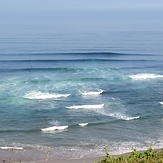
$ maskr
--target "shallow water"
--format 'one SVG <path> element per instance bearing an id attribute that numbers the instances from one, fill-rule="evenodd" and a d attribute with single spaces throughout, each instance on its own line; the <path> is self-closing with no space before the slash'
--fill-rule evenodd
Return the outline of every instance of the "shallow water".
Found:
<path id="1" fill-rule="evenodd" d="M 163 46 L 163 33 L 159 32 L 114 32 L 112 33 L 90 33 L 62 34 L 58 35 L 52 34 L 42 35 L 38 33 L 19 37 L 3 36 L 0 42 L 0 137 L 0 146 L 20 146 L 26 148 L 34 148 L 42 151 L 51 150 L 55 157 L 85 157 L 104 154 L 104 147 L 106 146 L 111 154 L 118 154 L 131 151 L 133 146 L 140 150 L 145 149 L 150 146 L 154 148 L 160 148 L 163 144 L 162 120 L 163 116 L 163 105 L 159 102 L 163 102 L 163 90 L 162 86 L 163 82 Z M 57 130 L 44 132 L 40 130 L 58 125 Z M 79 123 L 89 123 L 85 126 L 80 126 Z M 61 126 L 69 126 L 65 128 Z"/>

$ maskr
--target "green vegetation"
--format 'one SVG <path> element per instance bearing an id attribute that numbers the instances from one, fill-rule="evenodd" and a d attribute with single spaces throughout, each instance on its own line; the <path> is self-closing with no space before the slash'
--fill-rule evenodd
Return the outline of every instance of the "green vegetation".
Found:
<path id="1" fill-rule="evenodd" d="M 100 161 L 96 162 L 97 163 L 163 163 L 163 149 L 162 149 L 158 151 L 159 150 L 153 150 L 151 147 L 146 150 L 147 151 L 141 152 L 137 152 L 136 149 L 132 149 L 134 150 L 128 155 L 127 156 L 121 155 L 117 157 L 113 157 L 110 155 L 109 154 L 107 150 L 106 151 L 106 157 L 104 158 Z"/>

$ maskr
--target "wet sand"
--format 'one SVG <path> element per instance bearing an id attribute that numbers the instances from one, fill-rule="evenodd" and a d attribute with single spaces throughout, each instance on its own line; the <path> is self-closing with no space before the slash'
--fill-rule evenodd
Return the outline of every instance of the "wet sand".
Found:
<path id="1" fill-rule="evenodd" d="M 99 157 L 95 158 L 97 157 L 93 158 L 87 158 L 73 159 L 57 159 L 49 160 L 45 161 L 47 160 L 39 161 L 25 162 L 23 163 L 94 163 L 96 160 L 96 162 L 100 160 L 101 160 L 102 156 L 101 158 Z"/>
<path id="2" fill-rule="evenodd" d="M 61 158 L 50 155 L 50 153 L 46 152 L 41 152 L 34 149 L 25 149 L 21 150 L 9 149 L 0 149 L 0 163 L 95 163 L 93 162 L 101 160 L 102 156 L 83 158 Z"/>

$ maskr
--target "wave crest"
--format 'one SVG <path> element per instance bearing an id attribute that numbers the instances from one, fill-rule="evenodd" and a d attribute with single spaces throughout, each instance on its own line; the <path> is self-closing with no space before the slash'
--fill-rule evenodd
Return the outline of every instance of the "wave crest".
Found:
<path id="1" fill-rule="evenodd" d="M 78 125 L 82 127 L 87 126 L 89 124 L 87 123 L 79 123 Z"/>
<path id="2" fill-rule="evenodd" d="M 50 127 L 41 129 L 41 131 L 44 131 L 45 132 L 59 130 L 63 130 L 68 128 L 68 126 L 52 126 L 54 127 Z"/>
<path id="3" fill-rule="evenodd" d="M 101 90 L 97 91 L 81 91 L 81 94 L 85 96 L 91 96 L 100 95 L 103 91 L 104 90 Z"/>
<path id="4" fill-rule="evenodd" d="M 160 105 L 163 105 L 163 102 L 159 102 Z"/>
<path id="5" fill-rule="evenodd" d="M 134 75 L 130 75 L 129 77 L 134 80 L 139 80 L 152 79 L 159 78 L 163 78 L 163 75 L 151 74 L 138 74 Z"/>
<path id="6" fill-rule="evenodd" d="M 101 108 L 105 105 L 103 104 L 100 104 L 96 105 L 81 105 L 69 106 L 65 108 L 72 109 L 94 109 Z"/>
<path id="7" fill-rule="evenodd" d="M 111 113 L 107 115 L 113 117 L 114 117 L 114 118 L 128 121 L 131 120 L 138 119 L 141 117 L 137 116 L 133 117 L 129 117 L 125 115 L 118 113 Z"/>
<path id="8" fill-rule="evenodd" d="M 59 98 L 66 97 L 70 96 L 72 94 L 55 94 L 45 93 L 38 91 L 39 92 L 33 91 L 31 92 L 30 92 L 24 95 L 24 98 L 31 99 L 37 99 L 41 100 L 50 99 L 55 99 Z"/>

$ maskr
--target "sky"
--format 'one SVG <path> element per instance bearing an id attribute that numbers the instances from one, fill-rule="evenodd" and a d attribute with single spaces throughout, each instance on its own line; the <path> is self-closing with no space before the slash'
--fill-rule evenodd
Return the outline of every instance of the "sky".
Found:
<path id="1" fill-rule="evenodd" d="M 163 0 L 0 0 L 0 28 L 1 32 L 7 30 L 16 29 L 48 31 L 65 32 L 65 31 L 70 32 L 83 32 L 110 31 L 163 31 Z"/>

